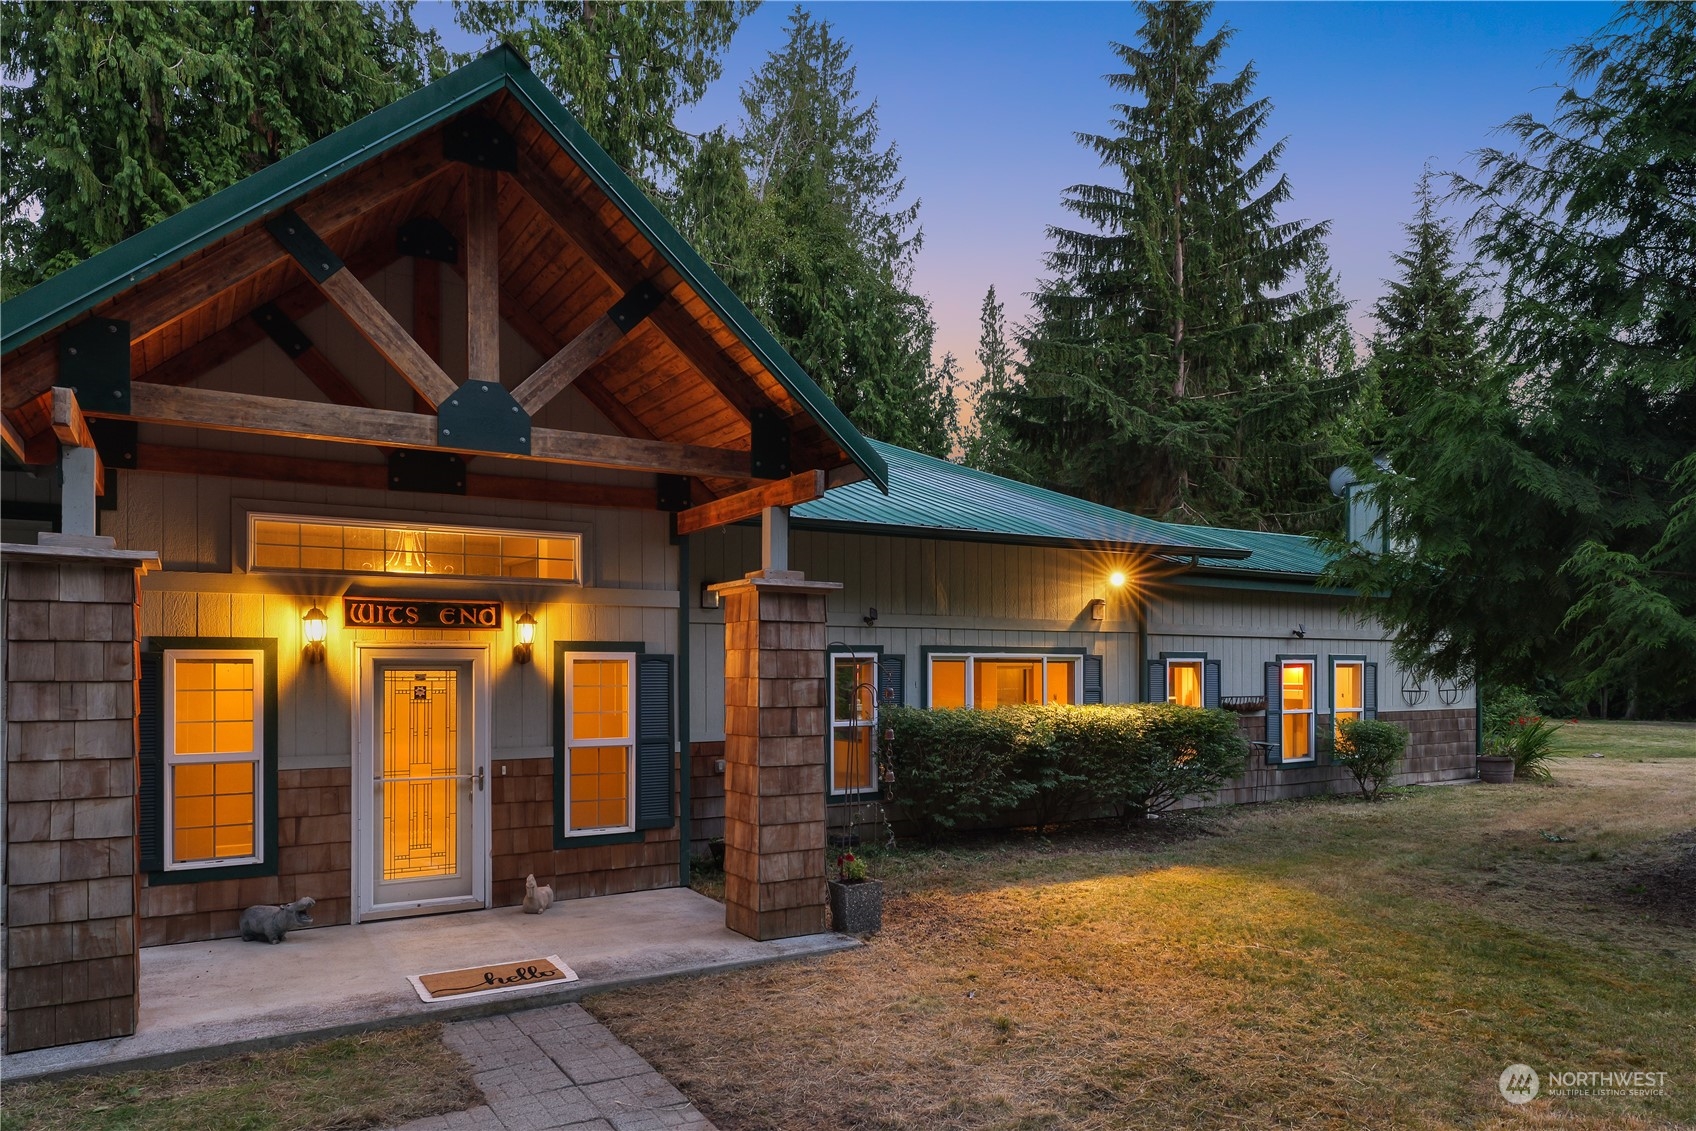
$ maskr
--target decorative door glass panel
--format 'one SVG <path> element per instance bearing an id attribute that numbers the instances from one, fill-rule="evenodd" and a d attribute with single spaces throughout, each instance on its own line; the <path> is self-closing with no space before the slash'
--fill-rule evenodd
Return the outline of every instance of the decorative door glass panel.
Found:
<path id="1" fill-rule="evenodd" d="M 464 776 L 460 771 L 459 671 L 450 668 L 429 670 L 387 669 L 382 672 L 384 701 L 382 765 L 383 880 L 430 878 L 454 875 L 459 867 L 459 818 Z"/>

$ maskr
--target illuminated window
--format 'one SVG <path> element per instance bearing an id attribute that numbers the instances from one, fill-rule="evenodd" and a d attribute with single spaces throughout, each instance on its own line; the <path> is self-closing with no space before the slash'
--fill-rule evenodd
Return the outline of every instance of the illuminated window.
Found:
<path id="1" fill-rule="evenodd" d="M 1285 762 L 1306 760 L 1314 757 L 1314 664 L 1312 660 L 1286 661 L 1281 663 L 1282 757 Z"/>
<path id="2" fill-rule="evenodd" d="M 564 828 L 567 835 L 624 831 L 634 828 L 633 806 L 634 716 L 633 655 L 609 653 L 568 654 L 564 659 L 566 708 Z"/>
<path id="3" fill-rule="evenodd" d="M 260 862 L 263 852 L 258 830 L 263 827 L 261 776 L 264 728 L 264 652 L 242 650 L 167 651 L 163 671 L 164 823 L 164 857 L 167 870 Z"/>
<path id="4" fill-rule="evenodd" d="M 1198 708 L 1203 706 L 1203 676 L 1204 660 L 1167 660 L 1167 701 L 1178 705 Z"/>
<path id="5" fill-rule="evenodd" d="M 1332 665 L 1333 724 L 1340 738 L 1340 726 L 1343 722 L 1362 718 L 1365 704 L 1364 685 L 1365 665 L 1363 661 L 1351 661 L 1333 660 Z"/>
<path id="6" fill-rule="evenodd" d="M 249 515 L 249 571 L 309 571 L 427 576 L 535 579 L 566 583 L 580 583 L 581 536 L 484 528 L 410 525 L 263 514 Z"/>
<path id="7" fill-rule="evenodd" d="M 937 708 L 972 706 L 985 709 L 1003 705 L 1039 703 L 1070 704 L 1079 702 L 1078 670 L 1080 665 L 1077 656 L 995 654 L 964 656 L 931 656 L 929 663 L 930 707 Z"/>
<path id="8" fill-rule="evenodd" d="M 856 656 L 840 654 L 831 657 L 832 747 L 830 792 L 849 793 L 872 791 L 878 788 L 875 766 L 875 726 L 877 703 L 877 661 L 874 654 Z"/>

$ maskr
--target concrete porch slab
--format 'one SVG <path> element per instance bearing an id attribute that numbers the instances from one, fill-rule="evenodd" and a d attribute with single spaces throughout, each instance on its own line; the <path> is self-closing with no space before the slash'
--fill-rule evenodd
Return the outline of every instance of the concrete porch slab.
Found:
<path id="1" fill-rule="evenodd" d="M 860 946 L 852 937 L 830 933 L 759 943 L 724 927 L 724 906 L 689 889 L 673 889 L 564 901 L 537 917 L 515 907 L 297 931 L 277 946 L 232 939 L 142 949 L 140 1026 L 134 1036 L 0 1056 L 0 1076 L 9 1081 L 80 1072 L 153 1067 L 417 1021 L 485 1016 L 580 999 L 586 995 L 674 976 L 715 972 L 786 959 L 819 955 Z M 536 957 L 558 954 L 579 976 L 578 982 L 519 990 L 465 1002 L 422 1003 L 407 975 Z"/>

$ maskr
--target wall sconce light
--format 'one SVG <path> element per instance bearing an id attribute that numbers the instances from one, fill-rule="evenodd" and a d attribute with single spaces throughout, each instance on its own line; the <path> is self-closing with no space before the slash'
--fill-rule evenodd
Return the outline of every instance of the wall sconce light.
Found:
<path id="1" fill-rule="evenodd" d="M 302 633 L 306 642 L 303 652 L 303 659 L 309 664 L 323 663 L 325 657 L 328 622 L 328 615 L 316 604 L 303 615 Z"/>
<path id="2" fill-rule="evenodd" d="M 709 580 L 704 580 L 701 585 L 700 596 L 700 608 L 710 610 L 721 608 L 721 599 L 720 594 L 710 588 L 715 583 Z"/>
<path id="3" fill-rule="evenodd" d="M 513 659 L 516 664 L 529 664 L 533 656 L 533 644 L 536 620 L 528 611 L 518 617 L 515 623 L 519 642 L 513 648 Z"/>
<path id="4" fill-rule="evenodd" d="M 862 618 L 863 622 L 868 628 L 875 626 L 879 615 L 876 607 L 869 607 L 866 615 Z"/>
<path id="5" fill-rule="evenodd" d="M 1299 639 L 1305 638 L 1306 632 L 1305 625 L 1299 622 L 1293 631 L 1293 635 Z"/>
<path id="6" fill-rule="evenodd" d="M 1121 570 L 1115 570 L 1110 575 L 1108 580 L 1111 586 L 1115 588 L 1122 588 L 1126 584 L 1128 579 L 1126 573 Z"/>
<path id="7" fill-rule="evenodd" d="M 1089 601 L 1088 606 L 1088 611 L 1089 619 L 1093 621 L 1105 621 L 1105 599 L 1101 598 L 1097 598 Z"/>

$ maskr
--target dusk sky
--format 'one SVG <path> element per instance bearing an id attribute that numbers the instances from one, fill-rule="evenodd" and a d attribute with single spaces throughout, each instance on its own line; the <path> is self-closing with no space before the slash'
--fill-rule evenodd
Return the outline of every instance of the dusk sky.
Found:
<path id="1" fill-rule="evenodd" d="M 863 99 L 876 99 L 883 136 L 898 145 L 909 193 L 920 199 L 924 244 L 915 271 L 916 289 L 930 298 L 938 326 L 938 352 L 952 350 L 972 378 L 981 299 L 993 282 L 1013 322 L 1026 317 L 1049 244 L 1044 229 L 1069 220 L 1059 202 L 1066 186 L 1102 177 L 1094 159 L 1074 139 L 1074 131 L 1105 131 L 1115 98 L 1101 76 L 1121 68 L 1109 42 L 1134 40 L 1140 20 L 1132 6 L 1114 3 L 866 3 L 808 4 L 852 46 Z M 1267 140 L 1288 139 L 1281 165 L 1294 189 L 1285 217 L 1332 221 L 1329 246 L 1358 330 L 1370 330 L 1369 308 L 1392 273 L 1419 172 L 1428 160 L 1436 170 L 1469 169 L 1472 151 L 1507 140 L 1491 131 L 1519 112 L 1548 113 L 1567 73 L 1558 53 L 1606 24 L 1617 9 L 1597 3 L 1265 3 L 1220 3 L 1212 20 L 1237 29 L 1224 65 L 1231 75 L 1251 60 L 1259 75 L 1255 90 L 1273 104 Z M 742 25 L 725 61 L 724 78 L 682 118 L 686 129 L 699 130 L 739 120 L 738 88 L 782 40 L 791 6 L 769 2 Z M 452 48 L 476 47 L 452 27 L 449 5 L 425 3 L 418 15 L 443 29 Z"/>

